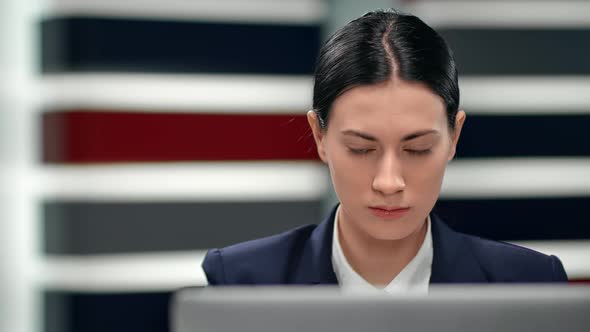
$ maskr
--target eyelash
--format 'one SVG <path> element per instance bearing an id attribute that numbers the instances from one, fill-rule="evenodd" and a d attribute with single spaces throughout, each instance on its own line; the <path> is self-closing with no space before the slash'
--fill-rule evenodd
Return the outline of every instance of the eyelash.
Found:
<path id="1" fill-rule="evenodd" d="M 371 151 L 375 150 L 373 149 L 355 149 L 349 148 L 349 151 L 354 154 L 359 155 L 364 155 Z"/>
<path id="2" fill-rule="evenodd" d="M 428 149 L 424 150 L 405 150 L 412 155 L 425 155 L 430 153 L 431 151 L 431 149 Z"/>
<path id="3" fill-rule="evenodd" d="M 355 149 L 349 148 L 350 152 L 356 155 L 364 155 L 374 150 L 375 149 Z M 426 155 L 430 153 L 432 149 L 427 149 L 425 150 L 406 150 L 409 154 L 414 155 Z"/>

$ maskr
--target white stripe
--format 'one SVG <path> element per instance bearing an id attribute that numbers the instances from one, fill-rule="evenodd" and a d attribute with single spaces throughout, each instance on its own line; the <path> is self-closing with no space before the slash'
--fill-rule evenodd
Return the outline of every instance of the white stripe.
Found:
<path id="1" fill-rule="evenodd" d="M 529 1 L 525 0 L 507 1 L 456 1 L 425 0 L 416 1 L 411 5 L 406 6 L 406 10 L 418 16 L 428 24 L 437 27 L 494 27 L 503 28 L 507 27 L 524 28 L 541 28 L 545 27 L 556 28 L 585 28 L 590 27 L 590 3 L 583 1 Z"/>
<path id="2" fill-rule="evenodd" d="M 40 268 L 40 284 L 46 288 L 79 291 L 167 291 L 190 286 L 202 286 L 207 284 L 205 274 L 201 267 L 206 251 L 190 251 L 188 252 L 154 253 L 146 254 L 97 255 L 83 256 L 47 256 Z"/>
<path id="3" fill-rule="evenodd" d="M 118 291 L 122 292 L 131 291 L 166 291 L 191 286 L 203 286 L 207 284 L 205 275 L 201 267 L 206 251 L 137 254 L 70 256 L 47 256 L 40 268 L 40 284 L 47 288 L 78 291 Z M 583 241 L 530 241 L 513 243 L 547 254 L 553 254 L 560 258 L 570 279 L 590 279 L 590 263 L 587 258 L 590 257 L 590 240 Z"/>
<path id="4" fill-rule="evenodd" d="M 111 200 L 140 201 L 150 200 L 165 201 L 224 201 L 228 200 L 245 201 L 268 200 L 304 200 L 321 199 L 328 189 L 329 180 L 325 169 L 322 164 L 315 162 L 204 162 L 198 163 L 140 164 L 81 166 L 46 166 L 40 170 L 39 177 L 35 182 L 38 186 L 38 194 L 40 198 L 92 201 Z"/>
<path id="5" fill-rule="evenodd" d="M 253 113 L 284 113 L 303 112 L 311 107 L 313 80 L 311 76 L 220 75 L 128 74 L 94 73 L 82 74 L 46 75 L 42 79 L 42 103 L 46 109 L 88 108 L 148 112 L 153 111 L 212 112 Z M 465 77 L 460 80 L 462 107 L 470 114 L 551 114 L 590 113 L 590 77 L 529 77 L 525 76 L 507 77 Z"/>
<path id="6" fill-rule="evenodd" d="M 556 255 L 562 262 L 570 280 L 575 279 L 590 279 L 590 241 L 586 240 L 578 240 L 568 241 L 553 240 L 549 241 L 528 241 L 512 242 L 512 243 L 538 251 L 548 255 Z"/>
<path id="7" fill-rule="evenodd" d="M 45 16 L 89 16 L 135 18 L 212 21 L 265 23 L 282 24 L 314 24 L 320 22 L 326 14 L 327 7 L 324 1 L 318 0 L 186 0 L 127 0 L 123 1 L 113 0 L 51 0 L 45 11 Z"/>
<path id="8" fill-rule="evenodd" d="M 303 112 L 311 107 L 312 79 L 308 76 L 218 75 L 178 75 L 156 74 L 105 74 L 83 74 L 45 75 L 42 79 L 42 91 L 43 105 L 50 109 L 85 107 L 131 111 L 163 111 L 167 110 L 189 112 L 240 112 L 263 113 Z"/>
<path id="9" fill-rule="evenodd" d="M 441 194 L 442 198 L 463 198 L 467 199 L 515 197 L 537 197 L 586 196 L 590 195 L 590 158 L 508 158 L 506 159 L 462 160 L 451 161 L 447 169 Z"/>
<path id="10" fill-rule="evenodd" d="M 514 114 L 556 114 L 579 113 L 590 114 L 590 77 L 561 76 L 557 77 L 529 77 L 525 76 L 505 77 L 476 77 L 464 76 L 460 81 L 462 104 L 467 113 Z"/>
<path id="11" fill-rule="evenodd" d="M 233 200 L 288 199 L 317 199 L 326 193 L 329 179 L 325 167 L 317 162 L 205 162 L 199 163 L 141 164 L 78 166 L 44 166 L 35 182 L 40 197 L 77 200 L 110 200 L 114 199 L 178 201 L 197 199 L 203 201 Z M 546 158 L 508 158 L 509 159 L 456 160 L 451 162 L 446 172 L 441 193 L 442 198 L 473 198 L 586 196 L 590 194 L 590 159 Z"/>

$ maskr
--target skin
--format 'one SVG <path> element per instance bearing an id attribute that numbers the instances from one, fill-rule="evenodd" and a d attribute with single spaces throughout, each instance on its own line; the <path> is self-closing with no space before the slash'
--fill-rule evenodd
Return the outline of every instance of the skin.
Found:
<path id="1" fill-rule="evenodd" d="M 353 269 L 372 285 L 381 286 L 388 284 L 415 256 L 424 240 L 427 228 L 426 220 L 439 195 L 447 163 L 454 158 L 457 144 L 465 118 L 465 112 L 459 110 L 453 131 L 448 126 L 445 106 L 442 99 L 423 84 L 393 79 L 385 83 L 356 87 L 339 96 L 333 104 L 327 128 L 321 130 L 315 111 L 308 112 L 307 117 L 312 130 L 320 158 L 329 168 L 335 191 L 341 203 L 339 218 L 339 238 L 344 254 Z M 375 216 L 371 207 L 409 207 L 407 214 L 397 218 Z"/>

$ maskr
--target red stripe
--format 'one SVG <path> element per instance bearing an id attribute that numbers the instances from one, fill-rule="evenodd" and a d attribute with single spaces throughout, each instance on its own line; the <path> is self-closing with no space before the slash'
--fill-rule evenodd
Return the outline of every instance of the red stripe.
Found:
<path id="1" fill-rule="evenodd" d="M 47 163 L 93 163 L 116 162 L 164 162 L 168 161 L 263 160 L 317 160 L 318 158 L 305 115 L 217 114 L 151 113 L 92 111 L 77 110 L 73 111 L 44 113 L 42 117 L 43 141 L 43 161 Z"/>
<path id="2" fill-rule="evenodd" d="M 590 284 L 590 279 L 584 280 L 586 279 L 577 279 L 573 280 L 569 280 L 569 283 L 572 284 Z"/>

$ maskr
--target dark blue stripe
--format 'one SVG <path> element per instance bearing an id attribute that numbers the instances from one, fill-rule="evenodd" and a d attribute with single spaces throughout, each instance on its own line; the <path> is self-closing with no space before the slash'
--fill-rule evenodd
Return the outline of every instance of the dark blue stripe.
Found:
<path id="1" fill-rule="evenodd" d="M 42 71 L 47 72 L 98 71 L 200 73 L 311 74 L 321 40 L 320 25 L 284 25 L 221 23 L 78 17 L 63 17 L 45 19 L 41 25 Z M 590 42 L 590 29 L 558 29 L 443 28 L 438 29 L 453 48 L 461 75 L 590 75 Z"/>
<path id="2" fill-rule="evenodd" d="M 167 292 L 145 293 L 82 293 L 55 291 L 47 291 L 43 294 L 44 306 L 44 332 L 127 332 L 131 331 L 154 332 L 165 332 L 169 330 L 169 305 L 172 293 Z"/>
<path id="3" fill-rule="evenodd" d="M 590 239 L 590 224 L 587 220 L 588 208 L 590 204 L 590 197 L 572 197 L 568 198 L 552 198 L 494 199 L 486 199 L 460 200 L 442 199 L 437 203 L 434 211 L 446 221 L 455 230 L 495 240 L 557 240 Z"/>
<path id="4" fill-rule="evenodd" d="M 590 29 L 586 28 L 549 29 L 545 28 L 536 29 L 526 28 L 521 29 L 509 28 L 448 28 L 439 30 L 454 51 L 460 74 L 476 75 L 590 75 L 590 42 Z"/>
<path id="5" fill-rule="evenodd" d="M 590 114 L 564 115 L 522 115 L 518 116 L 510 115 L 471 115 L 469 112 L 462 132 L 457 151 L 457 158 L 492 157 L 531 157 L 538 156 L 542 157 L 557 156 L 590 156 L 590 130 Z"/>
<path id="6" fill-rule="evenodd" d="M 46 18 L 41 24 L 41 70 L 47 73 L 93 71 L 199 73 L 274 74 L 311 74 L 320 45 L 320 25 L 313 25 L 210 23 L 200 22 L 78 17 Z"/>

